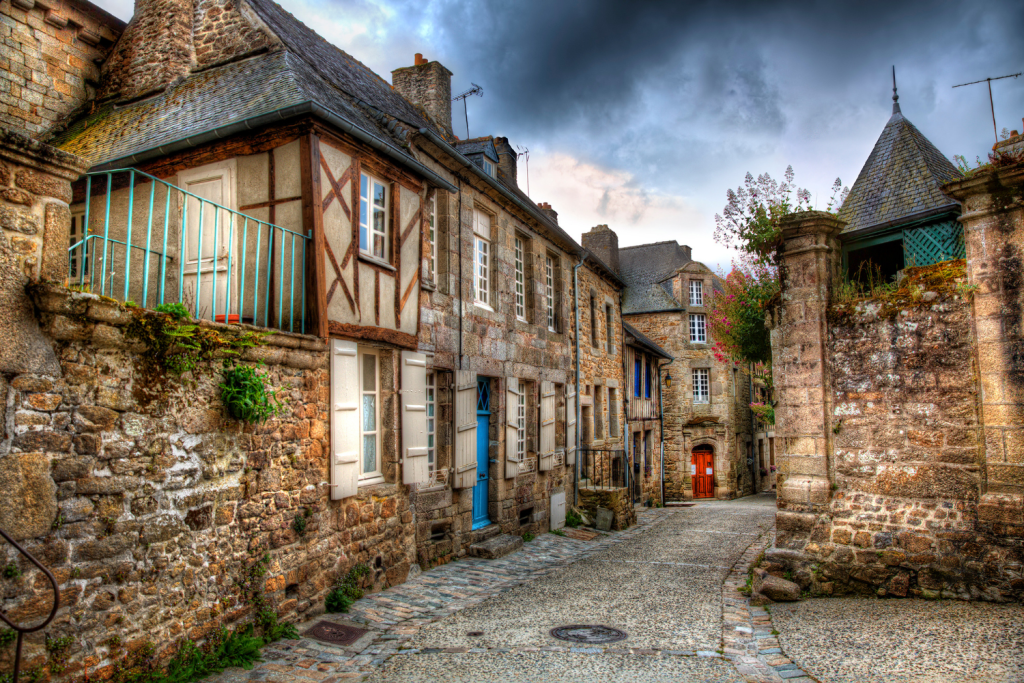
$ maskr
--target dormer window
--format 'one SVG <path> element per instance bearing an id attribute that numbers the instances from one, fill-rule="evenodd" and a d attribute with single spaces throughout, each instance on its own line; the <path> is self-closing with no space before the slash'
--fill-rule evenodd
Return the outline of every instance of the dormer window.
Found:
<path id="1" fill-rule="evenodd" d="M 486 173 L 494 178 L 496 175 L 496 167 L 493 162 L 492 162 L 486 158 L 483 158 L 482 163 L 483 168 Z"/>

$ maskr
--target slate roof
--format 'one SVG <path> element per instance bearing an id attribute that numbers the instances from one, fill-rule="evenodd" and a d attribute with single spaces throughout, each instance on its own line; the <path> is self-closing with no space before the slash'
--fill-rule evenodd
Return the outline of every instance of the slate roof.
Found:
<path id="1" fill-rule="evenodd" d="M 897 107 L 882 132 L 838 214 L 838 218 L 847 222 L 844 233 L 897 224 L 900 220 L 959 206 L 956 202 L 940 192 L 940 185 L 961 178 L 961 173 L 914 125 L 901 114 Z"/>
<path id="2" fill-rule="evenodd" d="M 623 314 L 631 314 L 670 310 L 684 310 L 683 306 L 671 295 L 671 283 L 663 284 L 678 269 L 691 261 L 676 241 L 669 241 L 619 249 L 620 276 L 627 285 L 623 293 L 622 310 Z"/>
<path id="3" fill-rule="evenodd" d="M 494 145 L 492 137 L 486 137 L 457 142 L 455 146 L 458 151 L 466 156 L 477 154 L 483 154 L 496 163 L 500 161 Z"/>
<path id="4" fill-rule="evenodd" d="M 653 341 L 628 323 L 623 321 L 623 327 L 627 334 L 635 339 L 635 344 L 648 350 L 656 355 L 669 360 L 674 358 Z"/>
<path id="5" fill-rule="evenodd" d="M 392 147 L 397 153 L 410 157 L 402 144 L 405 133 L 395 122 L 399 121 L 416 130 L 430 125 L 404 97 L 362 63 L 326 41 L 271 0 L 247 0 L 259 16 L 281 40 L 285 48 L 194 73 L 157 96 L 122 106 L 107 103 L 73 123 L 48 142 L 83 156 L 95 166 L 291 106 L 315 102 Z"/>

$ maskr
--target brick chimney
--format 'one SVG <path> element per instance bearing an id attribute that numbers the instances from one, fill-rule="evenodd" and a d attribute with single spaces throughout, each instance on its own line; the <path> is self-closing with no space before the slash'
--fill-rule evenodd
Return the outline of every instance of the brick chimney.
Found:
<path id="1" fill-rule="evenodd" d="M 620 272 L 619 251 L 617 234 L 606 225 L 602 224 L 596 226 L 590 231 L 582 235 L 582 246 L 596 256 L 617 274 Z"/>
<path id="2" fill-rule="evenodd" d="M 451 72 L 437 61 L 430 62 L 419 53 L 415 54 L 414 66 L 401 68 L 392 71 L 392 81 L 394 89 L 411 102 L 422 106 L 437 125 L 449 135 L 453 135 L 451 105 Z"/>
<path id="3" fill-rule="evenodd" d="M 130 100 L 163 90 L 177 79 L 188 74 L 194 61 L 193 26 L 195 11 L 195 0 L 136 0 L 133 17 L 102 68 L 102 81 L 100 97 L 120 95 L 120 99 Z"/>
<path id="4" fill-rule="evenodd" d="M 542 202 L 537 205 L 540 210 L 551 219 L 554 223 L 558 224 L 558 216 L 557 212 L 553 209 L 549 203 L 545 202 Z"/>
<path id="5" fill-rule="evenodd" d="M 517 180 L 517 155 L 506 137 L 498 137 L 494 139 L 494 145 L 499 157 L 499 170 L 501 179 L 511 186 L 518 187 Z"/>

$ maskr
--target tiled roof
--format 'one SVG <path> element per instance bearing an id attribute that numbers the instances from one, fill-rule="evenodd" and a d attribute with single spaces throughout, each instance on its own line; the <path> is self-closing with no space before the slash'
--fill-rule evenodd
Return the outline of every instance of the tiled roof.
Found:
<path id="1" fill-rule="evenodd" d="M 95 166 L 299 104 L 316 103 L 391 146 L 398 153 L 409 156 L 402 143 L 406 126 L 415 130 L 429 125 L 413 106 L 371 70 L 312 31 L 271 0 L 247 0 L 260 17 L 281 40 L 285 48 L 195 73 L 156 96 L 123 106 L 105 105 L 76 121 L 49 143 L 84 156 Z"/>
<path id="2" fill-rule="evenodd" d="M 683 306 L 671 295 L 671 283 L 666 286 L 662 283 L 676 271 L 690 261 L 683 249 L 674 241 L 656 243 L 619 249 L 620 275 L 626 285 L 623 295 L 623 314 L 630 314 L 669 310 L 683 310 Z"/>
<path id="3" fill-rule="evenodd" d="M 902 219 L 929 212 L 957 206 L 956 202 L 942 193 L 939 187 L 943 184 L 962 177 L 953 165 L 917 128 L 897 110 L 888 121 L 838 214 L 838 218 L 848 223 L 843 232 L 858 231 L 896 223 Z"/>
<path id="4" fill-rule="evenodd" d="M 623 327 L 627 334 L 634 338 L 636 345 L 645 348 L 653 353 L 666 359 L 670 360 L 674 358 L 653 341 L 628 323 L 623 321 Z"/>

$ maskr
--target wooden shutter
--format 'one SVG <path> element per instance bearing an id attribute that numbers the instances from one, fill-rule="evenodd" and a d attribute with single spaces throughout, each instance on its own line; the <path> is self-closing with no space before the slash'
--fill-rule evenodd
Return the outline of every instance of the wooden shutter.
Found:
<path id="1" fill-rule="evenodd" d="M 425 483 L 429 477 L 429 469 L 426 424 L 426 355 L 409 351 L 402 351 L 401 380 L 402 430 L 403 456 L 403 484 Z"/>
<path id="2" fill-rule="evenodd" d="M 331 355 L 331 499 L 339 500 L 355 495 L 358 489 L 360 425 L 359 414 L 358 348 L 355 342 L 332 340 Z"/>
<path id="3" fill-rule="evenodd" d="M 545 471 L 553 469 L 555 460 L 554 456 L 555 450 L 555 394 L 554 383 L 547 381 L 541 381 L 541 413 L 539 471 Z"/>
<path id="4" fill-rule="evenodd" d="M 574 465 L 576 456 L 577 446 L 577 426 L 576 403 L 577 401 L 575 385 L 570 384 L 566 386 L 566 415 L 567 419 L 566 438 L 566 465 Z"/>
<path id="5" fill-rule="evenodd" d="M 456 444 L 455 470 L 453 480 L 453 488 L 468 488 L 476 485 L 477 473 L 477 418 L 476 414 L 477 392 L 476 372 L 461 370 L 456 372 L 456 398 L 455 402 Z"/>
<path id="6" fill-rule="evenodd" d="M 507 378 L 506 403 L 506 426 L 505 430 L 506 448 L 505 478 L 514 478 L 518 475 L 520 459 L 517 449 L 518 437 L 518 401 L 521 390 L 518 378 Z"/>

